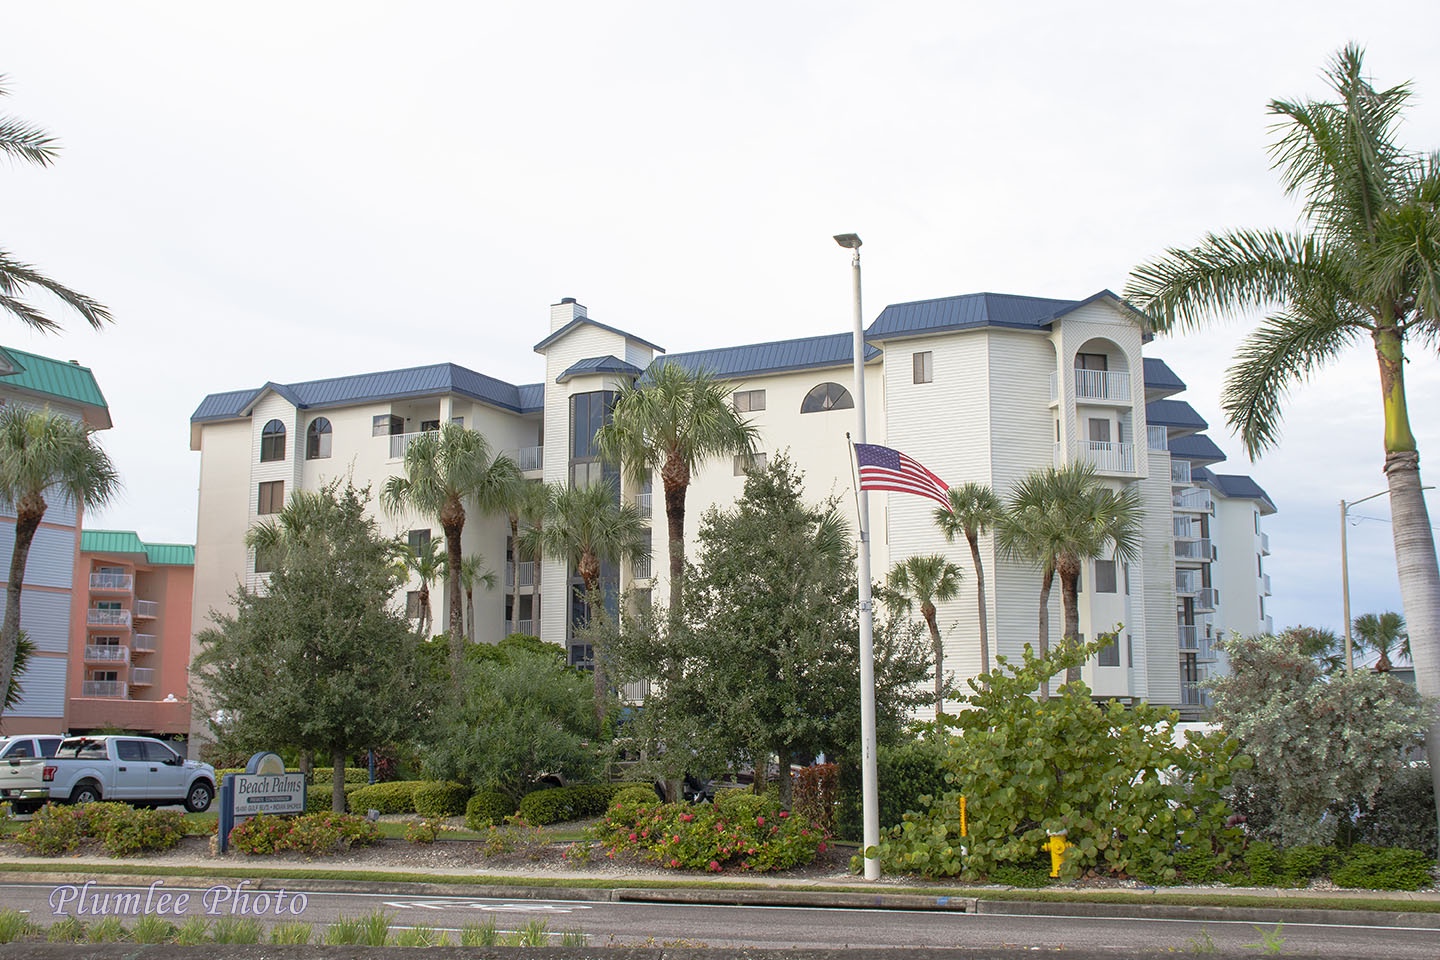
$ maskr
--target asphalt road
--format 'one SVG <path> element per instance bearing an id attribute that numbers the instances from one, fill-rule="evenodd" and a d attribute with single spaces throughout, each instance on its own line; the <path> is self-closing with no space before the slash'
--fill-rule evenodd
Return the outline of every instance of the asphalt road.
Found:
<path id="1" fill-rule="evenodd" d="M 1440 930 L 1399 927 L 1287 923 L 1281 926 L 1234 921 L 995 915 L 950 912 L 807 907 L 779 907 L 428 896 L 318 891 L 286 892 L 276 880 L 259 892 L 230 880 L 226 886 L 202 886 L 178 880 L 145 886 L 0 884 L 0 905 L 27 911 L 41 925 L 72 914 L 88 922 L 116 913 L 129 925 L 140 912 L 159 913 L 177 923 L 189 916 L 257 916 L 267 922 L 306 921 L 320 927 L 342 916 L 353 918 L 379 909 L 392 917 L 392 928 L 419 926 L 455 930 L 493 917 L 501 931 L 516 930 L 540 917 L 553 934 L 578 930 L 595 946 L 664 943 L 714 947 L 809 948 L 921 947 L 1162 950 L 1266 953 L 1267 942 L 1285 953 L 1322 957 L 1385 957 L 1389 960 L 1433 960 L 1440 955 Z"/>

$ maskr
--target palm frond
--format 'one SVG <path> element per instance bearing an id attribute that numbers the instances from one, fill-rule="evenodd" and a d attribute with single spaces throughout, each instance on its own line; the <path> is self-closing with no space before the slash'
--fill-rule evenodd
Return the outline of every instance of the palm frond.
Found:
<path id="1" fill-rule="evenodd" d="M 52 163 L 59 149 L 57 141 L 42 129 L 12 117 L 0 116 L 0 153 L 42 166 Z M 0 73 L 0 97 L 9 96 L 8 77 Z"/>
<path id="2" fill-rule="evenodd" d="M 89 297 L 43 275 L 34 267 L 14 259 L 7 251 L 0 249 L 0 306 L 29 326 L 45 331 L 57 328 L 58 324 L 37 308 L 20 299 L 33 287 L 47 292 L 80 315 L 93 327 L 98 329 L 113 319 L 106 307 Z"/>

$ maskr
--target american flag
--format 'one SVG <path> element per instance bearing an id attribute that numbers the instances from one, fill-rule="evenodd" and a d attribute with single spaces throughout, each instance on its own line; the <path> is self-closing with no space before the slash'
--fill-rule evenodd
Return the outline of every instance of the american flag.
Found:
<path id="1" fill-rule="evenodd" d="M 892 448 L 868 444 L 854 444 L 860 479 L 860 489 L 908 493 L 933 499 L 949 510 L 948 485 L 917 461 Z"/>

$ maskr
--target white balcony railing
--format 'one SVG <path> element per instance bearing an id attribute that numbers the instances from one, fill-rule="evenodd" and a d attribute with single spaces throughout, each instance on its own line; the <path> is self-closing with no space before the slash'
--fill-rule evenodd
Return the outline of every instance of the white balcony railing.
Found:
<path id="1" fill-rule="evenodd" d="M 133 607 L 133 614 L 136 619 L 153 619 L 157 617 L 159 613 L 159 602 L 140 600 L 135 600 Z"/>
<path id="2" fill-rule="evenodd" d="M 1217 588 L 1201 588 L 1195 591 L 1195 599 L 1194 606 L 1196 610 L 1215 611 L 1219 604 L 1219 592 Z"/>
<path id="3" fill-rule="evenodd" d="M 1200 634 L 1198 625 L 1182 623 L 1178 625 L 1179 643 L 1180 648 L 1186 650 L 1195 650 L 1197 647 Z"/>
<path id="4" fill-rule="evenodd" d="M 100 644 L 102 645 L 86 645 L 84 653 L 84 660 L 90 662 L 101 662 L 124 663 L 129 662 L 129 650 L 126 646 Z"/>
<path id="5" fill-rule="evenodd" d="M 1084 440 L 1079 443 L 1078 456 L 1080 460 L 1090 463 L 1099 472 L 1133 474 L 1135 470 L 1133 445 L 1127 442 L 1109 442 Z"/>
<path id="6" fill-rule="evenodd" d="M 521 472 L 531 472 L 543 470 L 543 446 L 528 446 L 504 452 L 515 461 Z"/>
<path id="7" fill-rule="evenodd" d="M 1192 474 L 1191 463 L 1186 460 L 1172 460 L 1171 465 L 1171 479 L 1173 484 L 1188 484 L 1192 482 Z"/>
<path id="8" fill-rule="evenodd" d="M 121 609 L 104 609 L 92 608 L 87 610 L 87 624 L 103 626 L 129 626 L 131 622 L 131 611 Z"/>
<path id="9" fill-rule="evenodd" d="M 1147 445 L 1150 450 L 1168 450 L 1168 429 L 1163 426 L 1147 425 Z"/>
<path id="10" fill-rule="evenodd" d="M 1192 540 L 1176 539 L 1174 546 L 1176 559 L 1204 562 L 1210 562 L 1212 558 L 1212 548 L 1210 539 L 1196 539 Z"/>
<path id="11" fill-rule="evenodd" d="M 537 623 L 532 619 L 517 620 L 509 621 L 506 626 L 506 631 L 507 635 L 519 634 L 532 635 L 536 635 L 535 627 Z"/>
<path id="12" fill-rule="evenodd" d="M 1261 574 L 1261 591 L 1263 596 L 1272 596 L 1272 589 L 1271 576 L 1268 574 Z"/>
<path id="13" fill-rule="evenodd" d="M 1182 685 L 1182 705 L 1191 706 L 1209 706 L 1211 702 L 1209 693 L 1200 686 L 1200 681 L 1183 680 Z"/>
<path id="14" fill-rule="evenodd" d="M 1176 571 L 1175 580 L 1177 596 L 1193 596 L 1201 588 L 1203 581 L 1199 571 L 1187 570 L 1185 571 Z"/>
<path id="15" fill-rule="evenodd" d="M 124 698 L 128 696 L 128 684 L 123 681 L 102 681 L 90 680 L 83 682 L 82 695 L 88 697 L 99 697 Z"/>
<path id="16" fill-rule="evenodd" d="M 637 558 L 632 561 L 632 577 L 636 579 L 650 579 L 652 576 L 652 560 L 649 556 L 644 558 Z"/>
<path id="17" fill-rule="evenodd" d="M 155 670 L 152 668 L 135 668 L 131 670 L 130 679 L 131 686 L 148 686 L 153 685 Z"/>
<path id="18" fill-rule="evenodd" d="M 1130 380 L 1128 372 L 1121 371 L 1077 370 L 1073 371 L 1075 376 L 1075 391 L 1077 399 L 1095 399 L 1121 401 L 1128 401 L 1130 397 Z"/>
<path id="19" fill-rule="evenodd" d="M 1260 532 L 1259 537 L 1260 551 L 1262 555 L 1270 555 L 1270 540 L 1268 533 Z"/>
<path id="20" fill-rule="evenodd" d="M 144 633 L 136 633 L 132 635 L 132 643 L 135 654 L 146 654 L 155 652 L 157 639 L 156 635 Z"/>
<path id="21" fill-rule="evenodd" d="M 517 563 L 507 562 L 505 569 L 506 587 L 532 587 L 540 582 L 540 563 L 535 561 Z"/>
<path id="22" fill-rule="evenodd" d="M 1205 490 L 1190 490 L 1183 493 L 1172 495 L 1172 501 L 1174 509 L 1203 512 L 1214 514 L 1214 502 L 1209 492 Z"/>
<path id="23" fill-rule="evenodd" d="M 634 502 L 642 518 L 649 519 L 653 516 L 653 493 L 649 492 L 635 494 Z"/>
<path id="24" fill-rule="evenodd" d="M 113 591 L 130 591 L 133 587 L 134 578 L 132 574 L 110 573 L 91 573 L 89 580 L 90 590 Z"/>

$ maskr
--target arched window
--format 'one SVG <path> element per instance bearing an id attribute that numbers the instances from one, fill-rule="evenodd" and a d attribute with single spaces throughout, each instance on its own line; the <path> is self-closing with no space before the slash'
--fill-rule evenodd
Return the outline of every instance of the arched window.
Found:
<path id="1" fill-rule="evenodd" d="M 817 386 L 808 393 L 802 403 L 801 414 L 853 408 L 853 400 L 848 390 L 839 384 L 828 381 Z"/>
<path id="2" fill-rule="evenodd" d="M 279 419 L 272 419 L 262 428 L 262 435 L 260 457 L 261 462 L 283 461 L 285 457 L 286 431 L 285 425 Z"/>
<path id="3" fill-rule="evenodd" d="M 306 450 L 306 459 L 310 460 L 331 458 L 331 448 L 332 430 L 330 422 L 325 417 L 318 417 L 310 423 L 307 431 Z"/>

